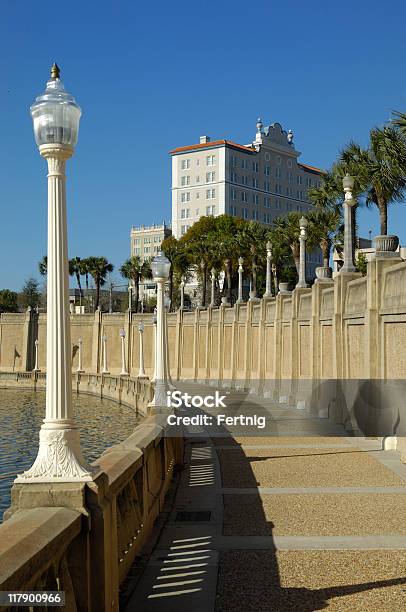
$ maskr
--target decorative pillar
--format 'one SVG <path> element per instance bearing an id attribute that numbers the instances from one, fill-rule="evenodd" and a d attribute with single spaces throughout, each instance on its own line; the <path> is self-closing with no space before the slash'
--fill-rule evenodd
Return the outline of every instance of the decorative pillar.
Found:
<path id="1" fill-rule="evenodd" d="M 252 254 L 251 260 L 251 264 L 252 270 L 249 295 L 249 301 L 258 301 L 259 299 L 257 296 L 257 265 L 256 248 L 254 244 L 250 248 L 251 256 Z"/>
<path id="2" fill-rule="evenodd" d="M 125 338 L 126 336 L 124 328 L 120 328 L 121 349 L 122 368 L 120 374 L 120 375 L 125 376 L 123 375 L 127 376 L 128 372 L 126 368 L 125 351 Z"/>
<path id="3" fill-rule="evenodd" d="M 308 287 L 306 280 L 306 242 L 307 234 L 306 230 L 308 223 L 307 219 L 303 216 L 299 220 L 300 226 L 300 250 L 299 273 L 299 279 L 296 288 L 304 288 Z"/>
<path id="4" fill-rule="evenodd" d="M 272 285 L 271 271 L 272 263 L 272 246 L 269 240 L 266 244 L 266 249 L 267 253 L 266 258 L 266 290 L 264 296 L 265 297 L 271 297 L 272 295 L 271 285 Z"/>
<path id="5" fill-rule="evenodd" d="M 104 374 L 108 374 L 109 372 L 107 366 L 107 339 L 106 335 L 103 335 L 101 339 L 102 341 L 102 352 L 103 360 L 102 373 Z"/>
<path id="6" fill-rule="evenodd" d="M 212 307 L 212 309 L 215 305 L 215 282 L 216 278 L 215 274 L 215 270 L 216 269 L 212 268 L 211 273 L 211 298 L 210 307 Z"/>
<path id="7" fill-rule="evenodd" d="M 129 311 L 132 311 L 132 288 L 131 284 L 129 284 L 128 289 L 128 295 L 129 299 L 128 308 Z"/>
<path id="8" fill-rule="evenodd" d="M 184 308 L 184 291 L 185 283 L 183 277 L 182 278 L 180 285 L 180 309 L 183 310 Z"/>
<path id="9" fill-rule="evenodd" d="M 238 262 L 238 296 L 237 303 L 243 303 L 243 260 L 244 262 L 243 257 L 239 257 Z"/>
<path id="10" fill-rule="evenodd" d="M 76 371 L 78 373 L 80 373 L 84 371 L 83 369 L 82 356 L 83 341 L 81 337 L 80 337 L 77 342 L 78 346 L 78 367 Z"/>
<path id="11" fill-rule="evenodd" d="M 139 336 L 139 367 L 138 378 L 142 378 L 146 377 L 144 365 L 144 341 L 143 337 L 144 329 L 144 325 L 143 321 L 141 321 L 138 326 Z"/>
<path id="12" fill-rule="evenodd" d="M 157 286 L 157 303 L 156 314 L 157 318 L 156 331 L 155 354 L 155 388 L 154 397 L 150 405 L 151 407 L 161 408 L 166 406 L 166 391 L 169 386 L 168 383 L 169 373 L 168 366 L 166 320 L 166 311 L 164 301 L 164 286 L 169 277 L 170 263 L 168 259 L 161 253 L 151 262 L 152 273 Z"/>
<path id="13" fill-rule="evenodd" d="M 37 338 L 34 343 L 35 349 L 35 359 L 34 372 L 39 372 L 40 370 L 38 366 L 38 347 L 39 343 L 38 338 Z"/>
<path id="14" fill-rule="evenodd" d="M 355 205 L 356 201 L 352 194 L 354 183 L 354 178 L 347 173 L 343 180 L 343 185 L 345 196 L 343 205 L 344 209 L 344 262 L 340 272 L 347 272 L 351 273 L 356 272 L 356 268 L 354 264 L 353 253 L 354 253 L 353 236 L 353 221 L 351 208 Z"/>
<path id="15" fill-rule="evenodd" d="M 86 465 L 81 452 L 79 430 L 74 422 L 72 404 L 71 343 L 69 312 L 69 284 L 67 239 L 65 167 L 67 161 L 72 155 L 76 144 L 81 112 L 73 97 L 67 94 L 59 77 L 59 68 L 54 63 L 44 96 L 38 97 L 30 110 L 33 118 L 35 138 L 41 155 L 48 162 L 48 201 L 47 294 L 47 354 L 46 411 L 45 418 L 40 430 L 38 455 L 31 468 L 17 477 L 15 483 L 88 481 L 92 479 L 90 467 Z"/>

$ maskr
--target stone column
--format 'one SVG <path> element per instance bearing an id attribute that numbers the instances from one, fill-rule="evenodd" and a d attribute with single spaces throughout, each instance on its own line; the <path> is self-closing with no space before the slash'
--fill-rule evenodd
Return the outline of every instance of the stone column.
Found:
<path id="1" fill-rule="evenodd" d="M 299 274 L 299 278 L 296 288 L 305 288 L 308 286 L 306 282 L 306 241 L 307 235 L 306 228 L 308 223 L 306 218 L 302 216 L 300 220 L 300 251 Z"/>
<path id="2" fill-rule="evenodd" d="M 79 431 L 74 422 L 72 404 L 72 377 L 70 357 L 71 343 L 69 313 L 68 268 L 65 168 L 66 160 L 72 156 L 73 148 L 57 144 L 40 145 L 40 153 L 48 162 L 48 232 L 47 307 L 47 370 L 46 393 L 46 412 L 45 419 L 41 428 L 38 455 L 33 465 L 29 470 L 18 476 L 15 482 L 83 481 L 91 479 L 91 468 L 86 465 L 81 454 Z"/>
<path id="3" fill-rule="evenodd" d="M 157 303 L 156 314 L 157 318 L 156 331 L 155 354 L 155 390 L 154 397 L 150 405 L 154 407 L 166 407 L 166 392 L 168 385 L 168 368 L 167 345 L 166 340 L 167 336 L 165 328 L 166 326 L 166 312 L 164 302 L 164 286 L 167 278 L 155 278 L 157 285 Z"/>
<path id="4" fill-rule="evenodd" d="M 102 372 L 103 374 L 107 374 L 109 373 L 107 365 L 107 339 L 106 335 L 103 335 L 101 339 L 102 341 L 102 349 L 103 361 Z"/>
<path id="5" fill-rule="evenodd" d="M 269 240 L 266 244 L 266 249 L 267 253 L 266 260 L 266 290 L 264 296 L 265 297 L 271 297 L 272 295 L 271 285 L 272 281 L 271 277 L 272 255 L 272 246 Z"/>
<path id="6" fill-rule="evenodd" d="M 138 326 L 139 336 L 139 368 L 138 377 L 142 378 L 146 377 L 144 363 L 144 341 L 143 337 L 144 329 L 144 323 L 141 321 Z"/>
<path id="7" fill-rule="evenodd" d="M 35 349 L 35 359 L 34 372 L 39 372 L 40 370 L 38 366 L 38 347 L 39 343 L 38 338 L 37 338 L 34 343 Z"/>
<path id="8" fill-rule="evenodd" d="M 120 374 L 120 375 L 125 376 L 123 375 L 127 376 L 128 372 L 126 368 L 125 349 L 125 338 L 126 336 L 124 328 L 120 328 L 121 349 L 122 368 Z"/>
<path id="9" fill-rule="evenodd" d="M 257 300 L 257 271 L 256 252 L 256 248 L 253 244 L 250 248 L 250 251 L 252 255 L 251 259 L 252 261 L 251 265 L 252 269 L 252 273 L 250 286 L 249 297 L 249 301 Z"/>
<path id="10" fill-rule="evenodd" d="M 243 303 L 243 261 L 244 261 L 242 257 L 239 257 L 238 262 L 238 296 L 237 303 Z"/>
<path id="11" fill-rule="evenodd" d="M 345 194 L 345 199 L 343 204 L 344 210 L 344 263 L 340 271 L 341 272 L 352 273 L 356 271 L 356 268 L 354 264 L 353 254 L 354 250 L 353 239 L 353 221 L 351 209 L 356 203 L 354 197 L 353 199 L 352 191 L 354 184 L 354 178 L 347 174 L 343 180 L 343 186 Z"/>
<path id="12" fill-rule="evenodd" d="M 128 289 L 128 293 L 129 301 L 128 310 L 131 311 L 132 309 L 132 288 L 130 284 L 129 283 Z"/>
<path id="13" fill-rule="evenodd" d="M 215 305 L 215 272 L 214 268 L 212 268 L 211 273 L 211 298 L 210 307 L 214 307 Z"/>
<path id="14" fill-rule="evenodd" d="M 78 367 L 76 371 L 78 373 L 80 373 L 84 371 L 83 368 L 83 360 L 82 355 L 83 341 L 81 337 L 78 340 Z"/>

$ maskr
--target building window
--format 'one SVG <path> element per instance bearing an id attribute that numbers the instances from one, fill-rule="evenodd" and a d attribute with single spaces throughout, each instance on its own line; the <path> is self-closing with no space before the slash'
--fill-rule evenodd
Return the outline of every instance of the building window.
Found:
<path id="1" fill-rule="evenodd" d="M 298 185 L 302 185 L 302 177 L 301 175 L 297 175 L 297 183 Z"/>
<path id="2" fill-rule="evenodd" d="M 196 209 L 195 210 L 195 216 L 199 216 L 199 208 L 198 208 Z"/>
<path id="3" fill-rule="evenodd" d="M 259 183 L 258 178 L 253 178 L 252 183 L 253 181 L 253 186 L 254 188 L 258 188 L 259 187 Z"/>
<path id="4" fill-rule="evenodd" d="M 241 162 L 241 168 L 244 169 L 248 169 L 248 164 L 246 159 L 242 159 Z"/>
<path id="5" fill-rule="evenodd" d="M 134 254 L 136 255 L 140 255 L 140 249 L 139 247 L 135 247 L 134 250 Z"/>
<path id="6" fill-rule="evenodd" d="M 280 210 L 281 208 L 281 203 L 279 199 L 275 199 L 275 209 L 276 209 Z"/>
<path id="7" fill-rule="evenodd" d="M 209 166 L 213 166 L 215 163 L 215 156 L 213 155 L 211 155 L 206 157 L 206 165 Z"/>
<path id="8" fill-rule="evenodd" d="M 206 216 L 214 216 L 215 214 L 215 206 L 213 205 L 211 206 L 207 206 L 206 209 Z"/>
<path id="9" fill-rule="evenodd" d="M 215 180 L 215 172 L 207 172 L 206 175 L 206 183 L 214 182 Z"/>
<path id="10" fill-rule="evenodd" d="M 270 161 L 270 155 L 269 153 L 265 153 L 265 159 L 266 161 Z"/>
<path id="11" fill-rule="evenodd" d="M 290 168 L 292 168 L 292 161 L 293 160 L 289 159 L 287 161 L 287 166 Z"/>
<path id="12" fill-rule="evenodd" d="M 182 236 L 185 235 L 188 230 L 190 226 L 188 225 L 182 225 L 181 228 L 181 234 Z"/>
<path id="13" fill-rule="evenodd" d="M 200 165 L 200 161 L 198 158 L 196 161 L 196 165 L 199 166 Z"/>
<path id="14" fill-rule="evenodd" d="M 253 210 L 252 212 L 252 216 L 253 220 L 258 220 L 259 216 L 258 210 Z"/>
<path id="15" fill-rule="evenodd" d="M 237 198 L 237 190 L 234 188 L 232 188 L 231 191 L 231 196 L 232 200 L 236 200 Z"/>
<path id="16" fill-rule="evenodd" d="M 291 171 L 287 172 L 287 179 L 289 183 L 291 183 L 293 178 L 293 175 Z"/>
<path id="17" fill-rule="evenodd" d="M 236 156 L 232 155 L 231 158 L 231 165 L 235 167 L 238 165 L 238 160 Z"/>
<path id="18" fill-rule="evenodd" d="M 182 176 L 181 179 L 181 186 L 183 187 L 189 185 L 190 185 L 190 176 Z"/>
<path id="19" fill-rule="evenodd" d="M 230 178 L 231 182 L 236 183 L 237 181 L 237 175 L 236 173 L 232 171 L 230 175 Z"/>
<path id="20" fill-rule="evenodd" d="M 215 197 L 215 189 L 210 189 L 206 190 L 206 199 L 214 199 Z"/>
<path id="21" fill-rule="evenodd" d="M 242 191 L 241 194 L 241 198 L 242 202 L 248 202 L 247 192 L 246 191 Z"/>
<path id="22" fill-rule="evenodd" d="M 237 207 L 234 205 L 230 205 L 229 210 L 230 214 L 233 216 L 237 216 Z"/>
<path id="23" fill-rule="evenodd" d="M 257 194 L 253 194 L 253 203 L 256 205 L 260 204 L 259 203 L 259 195 Z"/>
<path id="24" fill-rule="evenodd" d="M 282 194 L 282 186 L 283 185 L 277 184 L 275 186 L 275 192 L 278 194 Z"/>
<path id="25" fill-rule="evenodd" d="M 270 165 L 265 165 L 264 168 L 264 173 L 266 176 L 270 176 L 271 172 L 271 170 Z"/>
<path id="26" fill-rule="evenodd" d="M 271 214 L 269 213 L 264 213 L 264 222 L 268 224 L 272 223 L 271 222 Z"/>
<path id="27" fill-rule="evenodd" d="M 199 192 L 196 192 L 196 199 L 199 199 L 200 195 Z"/>
<path id="28" fill-rule="evenodd" d="M 258 173 L 259 171 L 259 163 L 257 162 L 253 162 L 252 164 L 252 168 L 254 172 Z"/>
<path id="29" fill-rule="evenodd" d="M 287 187 L 286 190 L 286 195 L 292 197 L 292 187 Z"/>
<path id="30" fill-rule="evenodd" d="M 135 238 L 134 243 L 136 244 L 140 244 L 140 238 Z"/>
<path id="31" fill-rule="evenodd" d="M 190 200 L 190 192 L 183 192 L 181 195 L 181 201 L 182 203 L 189 202 Z"/>
<path id="32" fill-rule="evenodd" d="M 281 157 L 279 154 L 276 159 L 278 165 L 280 165 L 282 160 L 281 161 Z"/>
<path id="33" fill-rule="evenodd" d="M 189 218 L 190 216 L 190 209 L 182 209 L 181 212 L 181 219 Z"/>
<path id="34" fill-rule="evenodd" d="M 241 178 L 241 184 L 246 185 L 248 185 L 248 176 L 244 175 L 242 175 Z"/>
<path id="35" fill-rule="evenodd" d="M 270 208 L 271 206 L 271 201 L 270 197 L 266 196 L 264 199 L 264 207 L 266 208 Z"/>
<path id="36" fill-rule="evenodd" d="M 190 159 L 183 159 L 181 162 L 181 166 L 182 170 L 189 169 L 190 167 Z"/>
<path id="37" fill-rule="evenodd" d="M 271 185 L 270 181 L 265 181 L 264 184 L 264 190 L 270 192 L 271 190 Z"/>
<path id="38" fill-rule="evenodd" d="M 196 177 L 196 183 L 199 183 L 200 181 L 200 177 L 198 174 Z"/>
<path id="39" fill-rule="evenodd" d="M 149 246 L 148 247 L 144 247 L 144 253 L 146 254 L 150 253 L 151 249 Z"/>
<path id="40" fill-rule="evenodd" d="M 248 210 L 247 208 L 243 208 L 242 211 L 242 216 L 244 219 L 248 219 Z"/>

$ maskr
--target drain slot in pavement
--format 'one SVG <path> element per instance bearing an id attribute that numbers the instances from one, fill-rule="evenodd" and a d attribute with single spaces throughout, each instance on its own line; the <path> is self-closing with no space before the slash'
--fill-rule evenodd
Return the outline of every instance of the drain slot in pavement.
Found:
<path id="1" fill-rule="evenodd" d="M 211 517 L 211 511 L 179 511 L 176 515 L 175 521 L 190 522 L 203 522 L 210 521 Z"/>

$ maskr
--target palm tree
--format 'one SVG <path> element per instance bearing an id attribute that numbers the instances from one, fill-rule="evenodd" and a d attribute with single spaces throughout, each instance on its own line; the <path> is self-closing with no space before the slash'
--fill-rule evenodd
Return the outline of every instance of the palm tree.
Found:
<path id="1" fill-rule="evenodd" d="M 172 309 L 173 307 L 174 278 L 178 283 L 180 283 L 182 279 L 188 272 L 190 267 L 190 263 L 188 255 L 186 251 L 184 242 L 179 241 L 175 237 L 171 235 L 162 242 L 161 248 L 165 255 L 169 260 L 171 264 L 169 279 L 170 286 L 169 287 L 169 295 L 171 307 Z"/>
<path id="2" fill-rule="evenodd" d="M 308 214 L 309 225 L 308 230 L 312 235 L 312 239 L 317 242 L 322 252 L 324 268 L 329 268 L 331 249 L 341 229 L 341 216 L 339 210 L 325 209 L 318 209 L 316 208 Z"/>
<path id="3" fill-rule="evenodd" d="M 395 118 L 391 120 L 393 124 L 398 127 L 403 134 L 406 135 L 406 113 L 402 113 L 394 110 L 393 114 Z"/>
<path id="4" fill-rule="evenodd" d="M 246 270 L 250 270 L 251 276 L 251 290 L 256 297 L 257 287 L 257 277 L 258 269 L 263 267 L 266 248 L 266 238 L 267 232 L 265 227 L 257 222 L 253 221 L 249 221 L 242 226 L 236 237 L 236 241 L 238 245 L 240 254 L 244 257 Z"/>
<path id="5" fill-rule="evenodd" d="M 300 256 L 300 242 L 299 238 L 300 234 L 300 224 L 299 222 L 301 214 L 297 212 L 291 212 L 286 216 L 280 216 L 275 219 L 273 223 L 273 228 L 276 232 L 278 234 L 279 242 L 283 243 L 289 247 L 296 267 L 297 274 L 299 274 Z"/>
<path id="6" fill-rule="evenodd" d="M 134 287 L 134 292 L 135 312 L 138 312 L 139 298 L 139 289 L 140 281 L 145 278 L 151 278 L 152 274 L 151 269 L 150 262 L 146 260 L 143 262 L 139 255 L 129 257 L 120 268 L 120 273 L 123 278 L 133 281 Z"/>
<path id="7" fill-rule="evenodd" d="M 42 276 L 46 276 L 47 274 L 47 255 L 44 255 L 41 260 L 38 264 L 39 271 Z"/>
<path id="8" fill-rule="evenodd" d="M 404 199 L 406 187 L 406 140 L 401 130 L 394 126 L 386 126 L 382 128 L 373 128 L 370 132 L 370 141 L 367 149 L 363 149 L 355 143 L 351 143 L 341 154 L 341 161 L 356 178 L 355 190 L 362 192 L 367 206 L 373 204 L 377 205 L 380 215 L 380 229 L 381 235 L 387 235 L 387 210 L 390 203 L 399 202 Z"/>
<path id="9" fill-rule="evenodd" d="M 81 261 L 82 261 L 80 257 L 75 257 L 69 260 L 69 275 L 72 276 L 76 276 L 79 291 L 80 301 L 80 306 L 82 302 L 82 297 L 81 278 L 80 280 L 81 272 Z"/>
<path id="10" fill-rule="evenodd" d="M 107 274 L 112 272 L 114 268 L 113 264 L 109 263 L 105 257 L 89 257 L 87 260 L 87 265 L 88 273 L 90 273 L 94 280 L 96 287 L 96 292 L 95 309 L 99 308 L 100 294 L 100 287 L 104 285 L 106 281 Z"/>
<path id="11" fill-rule="evenodd" d="M 186 233 L 180 240 L 181 246 L 188 258 L 191 264 L 195 266 L 196 273 L 201 282 L 201 298 L 200 303 L 202 307 L 206 307 L 206 299 L 208 272 L 213 266 L 213 253 L 211 237 L 216 232 L 217 220 L 219 217 L 206 216 L 200 218 Z"/>

